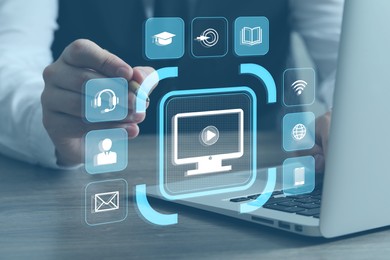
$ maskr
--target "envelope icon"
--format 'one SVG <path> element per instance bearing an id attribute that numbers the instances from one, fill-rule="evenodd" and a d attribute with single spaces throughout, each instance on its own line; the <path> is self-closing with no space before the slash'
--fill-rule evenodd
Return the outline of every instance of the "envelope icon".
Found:
<path id="1" fill-rule="evenodd" d="M 119 209 L 119 191 L 115 191 L 113 192 L 99 193 L 92 196 L 93 203 L 92 204 L 92 212 L 95 213 L 110 211 L 117 210 Z"/>

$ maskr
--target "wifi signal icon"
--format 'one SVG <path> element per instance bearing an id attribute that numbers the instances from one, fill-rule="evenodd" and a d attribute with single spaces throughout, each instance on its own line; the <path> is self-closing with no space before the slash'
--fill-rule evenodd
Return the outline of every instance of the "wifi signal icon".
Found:
<path id="1" fill-rule="evenodd" d="M 298 80 L 294 82 L 291 86 L 291 87 L 296 94 L 298 96 L 302 95 L 304 91 L 308 85 L 308 83 L 306 81 L 302 80 Z"/>

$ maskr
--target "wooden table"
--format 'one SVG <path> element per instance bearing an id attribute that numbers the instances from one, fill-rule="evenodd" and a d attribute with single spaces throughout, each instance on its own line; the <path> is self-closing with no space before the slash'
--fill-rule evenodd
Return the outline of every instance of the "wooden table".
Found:
<path id="1" fill-rule="evenodd" d="M 135 207 L 133 194 L 135 184 L 156 184 L 154 152 L 149 150 L 155 140 L 153 136 L 139 137 L 130 143 L 130 150 L 138 151 L 131 154 L 131 164 L 125 172 L 112 174 L 90 175 L 81 170 L 71 171 L 55 171 L 26 164 L 0 156 L 0 192 L 1 196 L 0 233 L 0 259 L 162 259 L 173 258 L 197 259 L 201 258 L 216 259 L 272 259 L 316 259 L 390 259 L 390 229 L 384 229 L 335 240 L 316 239 L 302 237 L 218 215 L 155 200 L 151 203 L 159 211 L 179 214 L 179 225 L 164 227 L 151 225 L 140 218 Z M 128 216 L 123 222 L 89 227 L 84 220 L 84 189 L 89 182 L 125 178 L 129 185 L 129 195 Z"/>

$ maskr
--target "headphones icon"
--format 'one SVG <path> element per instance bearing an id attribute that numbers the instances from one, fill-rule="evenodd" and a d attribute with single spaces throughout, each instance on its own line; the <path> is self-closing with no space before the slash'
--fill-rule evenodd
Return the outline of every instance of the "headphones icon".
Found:
<path id="1" fill-rule="evenodd" d="M 101 98 L 102 94 L 107 94 L 110 96 L 109 99 L 109 107 L 102 110 L 101 111 L 102 114 L 110 112 L 114 110 L 119 103 L 119 99 L 116 95 L 114 91 L 110 89 L 103 89 L 96 94 L 92 104 L 94 108 L 100 108 L 102 105 L 102 100 Z"/>

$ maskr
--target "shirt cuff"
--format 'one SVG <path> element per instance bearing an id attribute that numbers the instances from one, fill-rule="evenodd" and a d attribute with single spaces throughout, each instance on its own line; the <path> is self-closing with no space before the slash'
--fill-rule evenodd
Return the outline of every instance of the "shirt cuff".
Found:
<path id="1" fill-rule="evenodd" d="M 80 168 L 83 164 L 67 167 L 59 166 L 57 163 L 57 158 L 55 154 L 55 147 L 44 126 L 42 121 L 43 115 L 42 111 L 42 107 L 39 102 L 35 108 L 30 123 L 30 129 L 28 138 L 29 144 L 30 154 L 33 154 L 37 163 L 44 167 L 61 170 L 72 170 Z"/>

